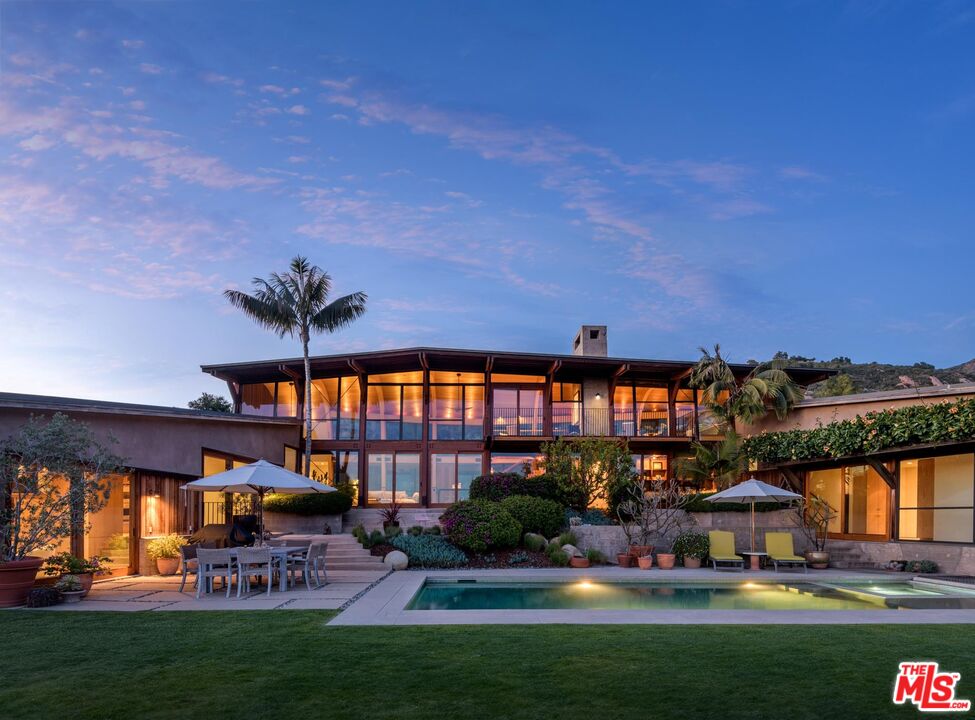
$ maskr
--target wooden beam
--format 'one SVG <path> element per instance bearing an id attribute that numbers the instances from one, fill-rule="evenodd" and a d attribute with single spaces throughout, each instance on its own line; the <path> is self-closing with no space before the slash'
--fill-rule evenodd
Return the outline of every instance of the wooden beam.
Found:
<path id="1" fill-rule="evenodd" d="M 418 355 L 420 365 L 422 369 L 426 371 L 429 370 L 429 365 L 426 353 L 420 352 Z"/>
<path id="2" fill-rule="evenodd" d="M 779 468 L 780 471 L 792 487 L 795 492 L 803 493 L 803 481 L 793 469 L 789 468 Z"/>
<path id="3" fill-rule="evenodd" d="M 365 369 L 354 359 L 349 358 L 347 362 L 349 366 L 357 375 L 363 376 L 367 375 Z"/>
<path id="4" fill-rule="evenodd" d="M 492 371 L 494 362 L 494 356 L 489 355 L 486 357 L 485 368 L 485 373 L 489 373 Z"/>
<path id="5" fill-rule="evenodd" d="M 867 456 L 866 461 L 869 466 L 874 469 L 891 489 L 896 488 L 896 480 L 893 474 L 886 466 L 874 458 L 868 457 Z"/>
<path id="6" fill-rule="evenodd" d="M 693 372 L 693 367 L 691 367 L 673 376 L 672 376 L 671 380 L 676 384 L 682 380 L 690 376 Z"/>
<path id="7" fill-rule="evenodd" d="M 295 382 L 297 388 L 297 383 L 304 381 L 303 372 L 299 372 L 284 364 L 280 364 L 278 367 L 279 371 L 288 376 L 291 380 Z"/>

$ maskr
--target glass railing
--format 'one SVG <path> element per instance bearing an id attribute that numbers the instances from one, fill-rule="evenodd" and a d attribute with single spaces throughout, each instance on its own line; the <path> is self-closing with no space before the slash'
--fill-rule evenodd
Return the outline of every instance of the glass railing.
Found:
<path id="1" fill-rule="evenodd" d="M 669 411 L 644 410 L 638 412 L 628 408 L 584 408 L 563 404 L 552 406 L 552 418 L 551 435 L 569 437 L 581 436 L 600 437 L 692 437 L 694 433 L 694 408 L 676 408 L 672 427 Z M 546 434 L 543 409 L 507 408 L 494 407 L 493 412 L 493 436 L 500 437 L 542 436 Z"/>

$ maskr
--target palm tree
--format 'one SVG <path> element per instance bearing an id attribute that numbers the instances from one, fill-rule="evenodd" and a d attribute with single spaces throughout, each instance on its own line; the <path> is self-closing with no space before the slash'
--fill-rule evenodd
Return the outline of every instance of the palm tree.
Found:
<path id="1" fill-rule="evenodd" d="M 741 382 L 736 379 L 730 366 L 721 355 L 719 345 L 715 343 L 713 356 L 706 348 L 700 348 L 703 355 L 693 369 L 691 376 L 691 386 L 702 390 L 702 400 L 719 421 L 725 422 L 733 431 L 737 418 L 749 424 L 766 415 L 770 407 L 781 421 L 803 396 L 802 390 L 784 370 L 767 363 L 757 365 Z"/>
<path id="2" fill-rule="evenodd" d="M 330 301 L 331 281 L 329 274 L 300 255 L 291 260 L 289 271 L 282 274 L 272 273 L 269 279 L 253 278 L 254 291 L 253 295 L 237 290 L 226 290 L 224 294 L 231 304 L 242 311 L 263 327 L 282 336 L 298 337 L 302 343 L 304 367 L 305 450 L 304 455 L 304 473 L 308 475 L 311 465 L 312 430 L 312 411 L 309 343 L 312 332 L 333 332 L 347 326 L 364 314 L 367 295 L 359 291 Z"/>
<path id="3" fill-rule="evenodd" d="M 729 431 L 721 441 L 710 443 L 691 442 L 691 447 L 694 452 L 694 457 L 677 460 L 675 471 L 677 477 L 687 480 L 699 488 L 711 483 L 721 489 L 735 482 L 747 466 L 747 458 L 742 454 L 738 436 L 733 430 Z"/>

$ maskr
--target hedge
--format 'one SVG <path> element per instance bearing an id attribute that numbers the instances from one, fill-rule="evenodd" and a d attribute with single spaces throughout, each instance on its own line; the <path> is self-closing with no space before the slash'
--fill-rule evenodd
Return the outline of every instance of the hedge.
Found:
<path id="1" fill-rule="evenodd" d="M 975 399 L 963 399 L 953 402 L 946 401 L 929 405 L 915 405 L 873 412 L 847 420 L 833 422 L 813 429 L 763 433 L 743 440 L 742 450 L 750 460 L 770 464 L 782 462 L 834 458 L 865 454 L 902 446 L 931 443 L 962 441 L 975 439 Z"/>
<path id="2" fill-rule="evenodd" d="M 690 512 L 706 513 L 721 512 L 750 512 L 752 506 L 748 503 L 734 503 L 710 502 L 705 499 L 715 493 L 699 493 L 691 496 L 683 507 L 683 511 Z M 755 506 L 755 512 L 768 512 L 782 509 L 787 506 L 773 502 L 757 502 Z"/>
<path id="3" fill-rule="evenodd" d="M 452 504 L 441 516 L 440 521 L 447 539 L 462 549 L 474 552 L 483 552 L 490 549 L 510 548 L 516 546 L 521 536 L 521 524 L 497 503 L 484 500 L 469 500 Z"/>
<path id="4" fill-rule="evenodd" d="M 503 499 L 499 504 L 521 524 L 523 532 L 538 533 L 546 537 L 551 537 L 560 531 L 564 523 L 564 516 L 562 507 L 554 501 L 542 498 L 523 495 L 516 495 Z"/>
<path id="5" fill-rule="evenodd" d="M 264 500 L 264 511 L 306 516 L 344 514 L 352 507 L 352 499 L 346 494 L 339 492 L 319 494 L 275 494 L 267 495 Z"/>
<path id="6" fill-rule="evenodd" d="M 524 495 L 554 500 L 558 500 L 558 490 L 553 480 L 544 475 L 527 477 L 519 473 L 493 473 L 486 475 L 478 476 L 472 481 L 469 493 L 470 499 L 488 500 L 497 502 L 509 497 L 517 495 Z"/>

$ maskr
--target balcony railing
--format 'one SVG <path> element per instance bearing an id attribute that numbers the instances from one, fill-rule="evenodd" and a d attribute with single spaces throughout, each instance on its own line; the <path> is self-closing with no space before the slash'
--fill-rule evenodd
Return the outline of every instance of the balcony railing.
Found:
<path id="1" fill-rule="evenodd" d="M 645 437 L 692 437 L 694 428 L 694 412 L 692 408 L 677 408 L 672 428 L 668 411 L 635 411 L 629 408 L 616 408 L 613 412 L 608 408 L 581 408 L 562 405 L 552 407 L 552 421 L 551 436 Z M 497 437 L 525 437 L 542 436 L 546 434 L 544 412 L 541 408 L 504 408 L 494 407 L 493 412 L 493 434 Z"/>

